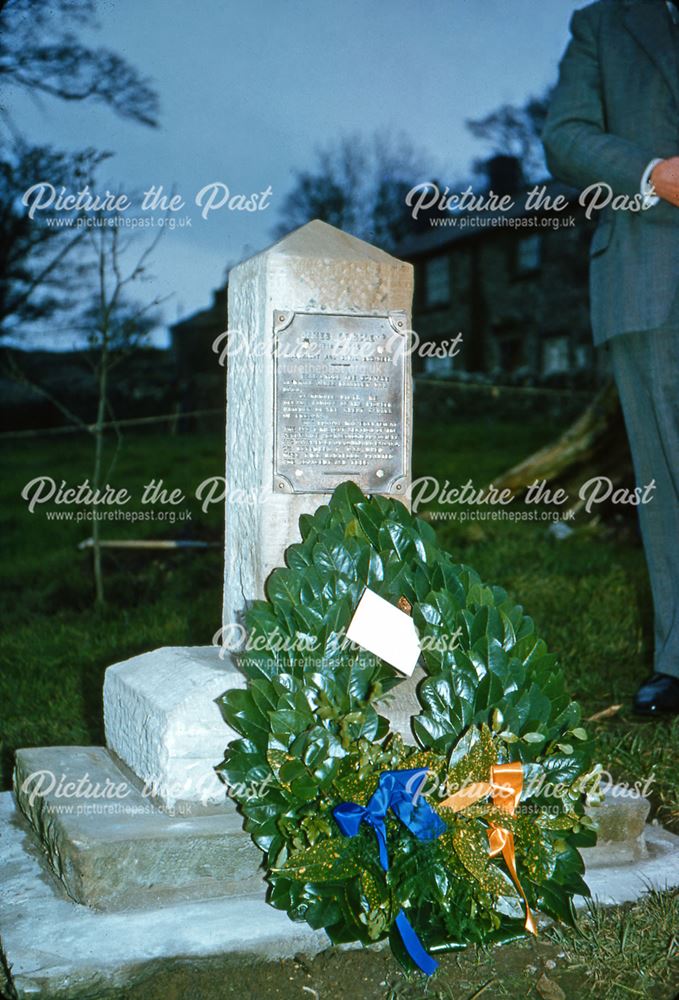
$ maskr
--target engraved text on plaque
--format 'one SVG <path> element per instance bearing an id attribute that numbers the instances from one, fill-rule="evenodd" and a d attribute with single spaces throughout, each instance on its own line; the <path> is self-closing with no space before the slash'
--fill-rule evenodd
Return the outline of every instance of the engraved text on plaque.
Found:
<path id="1" fill-rule="evenodd" d="M 393 312 L 384 316 L 368 316 L 286 312 L 274 311 L 274 357 L 275 379 L 274 404 L 274 490 L 281 492 L 331 492 L 336 485 L 350 478 L 366 492 L 392 493 L 398 495 L 405 491 L 408 420 L 406 386 L 407 323 L 405 314 Z"/>

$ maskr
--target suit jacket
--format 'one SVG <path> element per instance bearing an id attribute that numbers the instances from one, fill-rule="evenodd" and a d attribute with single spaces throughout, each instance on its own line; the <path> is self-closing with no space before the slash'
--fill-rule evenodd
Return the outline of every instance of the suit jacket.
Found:
<path id="1" fill-rule="evenodd" d="M 549 168 L 554 176 L 582 190 L 597 181 L 609 183 L 615 195 L 638 195 L 642 175 L 650 159 L 679 156 L 679 28 L 674 27 L 664 0 L 602 0 L 574 13 L 571 23 L 572 38 L 560 64 L 559 78 L 543 134 Z M 679 323 L 679 209 L 664 201 L 642 212 L 603 210 L 590 247 L 590 283 L 592 324 L 595 344 L 625 332 L 641 332 Z"/>

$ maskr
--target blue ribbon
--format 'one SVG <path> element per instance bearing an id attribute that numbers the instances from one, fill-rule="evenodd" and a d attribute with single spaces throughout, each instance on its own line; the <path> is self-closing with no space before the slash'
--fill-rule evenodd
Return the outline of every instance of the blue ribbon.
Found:
<path id="1" fill-rule="evenodd" d="M 419 792 L 428 773 L 426 768 L 419 769 L 385 771 L 380 776 L 377 788 L 365 807 L 352 802 L 345 802 L 334 808 L 333 815 L 343 834 L 349 837 L 356 836 L 363 821 L 372 827 L 377 838 L 380 863 L 384 871 L 389 870 L 385 819 L 390 808 L 399 820 L 420 840 L 435 840 L 445 831 L 446 825 Z M 406 950 L 417 966 L 427 975 L 431 975 L 439 964 L 426 952 L 402 909 L 395 921 Z"/>

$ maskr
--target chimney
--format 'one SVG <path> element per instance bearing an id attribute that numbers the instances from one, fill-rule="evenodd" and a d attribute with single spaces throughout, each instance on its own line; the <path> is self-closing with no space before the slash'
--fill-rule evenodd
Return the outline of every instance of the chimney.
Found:
<path id="1" fill-rule="evenodd" d="M 522 189 L 525 183 L 521 162 L 517 156 L 502 154 L 498 154 L 488 159 L 485 165 L 489 189 L 498 195 L 514 195 Z"/>

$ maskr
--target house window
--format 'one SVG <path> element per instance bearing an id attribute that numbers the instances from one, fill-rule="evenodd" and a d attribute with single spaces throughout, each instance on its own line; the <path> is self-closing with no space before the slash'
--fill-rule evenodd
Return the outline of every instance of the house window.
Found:
<path id="1" fill-rule="evenodd" d="M 567 372 L 570 368 L 569 351 L 569 342 L 567 336 L 551 337 L 545 341 L 543 346 L 542 373 L 544 375 Z"/>
<path id="2" fill-rule="evenodd" d="M 575 346 L 574 355 L 574 360 L 575 368 L 580 371 L 587 370 L 590 366 L 590 350 L 588 346 L 584 344 L 579 344 Z"/>
<path id="3" fill-rule="evenodd" d="M 527 274 L 535 271 L 540 267 L 541 257 L 541 240 L 539 235 L 532 235 L 524 238 L 518 241 L 516 252 L 516 269 L 518 274 Z"/>
<path id="4" fill-rule="evenodd" d="M 431 257 L 425 264 L 425 302 L 427 306 L 447 305 L 450 300 L 450 268 L 448 256 Z"/>
<path id="5" fill-rule="evenodd" d="M 454 366 L 455 358 L 447 355 L 440 357 L 426 357 L 424 360 L 424 373 L 436 377 L 443 377 L 451 375 L 454 370 Z"/>

